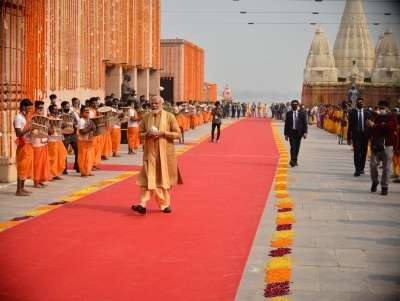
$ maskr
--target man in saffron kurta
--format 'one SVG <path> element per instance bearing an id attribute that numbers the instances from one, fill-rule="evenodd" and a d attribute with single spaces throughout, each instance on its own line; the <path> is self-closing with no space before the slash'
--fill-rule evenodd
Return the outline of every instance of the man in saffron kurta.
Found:
<path id="1" fill-rule="evenodd" d="M 62 136 L 60 132 L 60 136 L 50 136 L 49 139 L 48 147 L 49 161 L 51 173 L 53 180 L 62 180 L 63 178 L 59 176 L 64 172 L 66 167 L 66 163 L 67 151 L 62 141 Z M 58 113 L 58 108 L 54 105 L 50 105 L 49 109 L 49 113 L 48 119 L 57 119 Z"/>
<path id="2" fill-rule="evenodd" d="M 34 129 L 34 126 L 30 126 L 28 121 L 26 115 L 30 112 L 32 104 L 29 99 L 25 99 L 20 102 L 20 112 L 15 117 L 13 123 L 14 128 L 17 138 L 14 142 L 17 144 L 16 157 L 17 178 L 17 185 L 16 196 L 29 196 L 32 192 L 25 189 L 24 186 L 25 180 L 33 179 L 33 159 L 34 153 L 33 148 L 31 142 L 30 131 Z"/>
<path id="3" fill-rule="evenodd" d="M 152 111 L 144 116 L 141 122 L 139 130 L 139 135 L 140 139 L 147 140 L 143 156 L 143 166 L 136 184 L 141 186 L 140 195 L 140 204 L 136 206 L 132 206 L 132 210 L 137 211 L 141 214 L 146 214 L 146 202 L 154 195 L 159 207 L 164 213 L 171 213 L 170 202 L 170 196 L 172 187 L 179 184 L 183 184 L 178 168 L 175 154 L 174 139 L 179 139 L 181 135 L 178 124 L 174 115 L 162 109 L 164 101 L 159 95 L 152 98 Z"/>

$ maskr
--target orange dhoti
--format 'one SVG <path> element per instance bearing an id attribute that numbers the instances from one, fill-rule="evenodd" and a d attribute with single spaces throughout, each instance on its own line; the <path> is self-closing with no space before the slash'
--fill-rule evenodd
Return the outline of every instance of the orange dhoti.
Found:
<path id="1" fill-rule="evenodd" d="M 18 179 L 23 180 L 33 179 L 34 175 L 34 169 L 33 165 L 34 159 L 34 153 L 33 146 L 30 144 L 24 144 L 23 146 L 19 145 L 17 146 L 16 155 L 16 163 L 17 173 Z"/>
<path id="2" fill-rule="evenodd" d="M 120 147 L 121 135 L 121 128 L 112 128 L 111 133 L 112 147 L 112 151 L 114 154 L 117 153 Z"/>
<path id="3" fill-rule="evenodd" d="M 138 134 L 139 132 L 139 128 L 137 127 L 128 127 L 127 130 L 127 135 L 128 145 L 130 149 L 132 149 L 137 150 L 139 147 L 139 138 Z"/>
<path id="4" fill-rule="evenodd" d="M 198 124 L 198 120 L 197 115 L 194 114 L 190 116 L 190 123 L 191 127 L 195 128 Z"/>
<path id="5" fill-rule="evenodd" d="M 62 174 L 66 167 L 66 161 L 67 151 L 62 141 L 58 141 L 50 142 L 48 144 L 48 151 L 51 174 L 53 177 L 57 177 Z"/>
<path id="6" fill-rule="evenodd" d="M 52 179 L 52 177 L 50 169 L 49 158 L 47 146 L 41 146 L 39 147 L 34 147 L 34 180 L 35 183 L 39 183 L 48 181 Z"/>
<path id="7" fill-rule="evenodd" d="M 201 114 L 197 116 L 198 118 L 198 124 L 199 126 L 203 124 L 204 122 L 203 115 Z"/>
<path id="8" fill-rule="evenodd" d="M 95 151 L 93 141 L 90 141 L 78 140 L 78 163 L 81 174 L 86 176 L 90 174 L 92 170 L 95 155 Z"/>
<path id="9" fill-rule="evenodd" d="M 107 134 L 103 135 L 104 142 L 103 145 L 102 152 L 102 156 L 108 158 L 108 157 L 110 154 L 112 149 L 111 132 L 111 128 L 107 128 Z"/>
<path id="10" fill-rule="evenodd" d="M 94 158 L 93 165 L 95 166 L 100 163 L 103 149 L 104 140 L 103 136 L 105 135 L 99 135 L 101 136 L 97 136 L 93 137 L 93 144 L 95 155 L 94 153 Z"/>

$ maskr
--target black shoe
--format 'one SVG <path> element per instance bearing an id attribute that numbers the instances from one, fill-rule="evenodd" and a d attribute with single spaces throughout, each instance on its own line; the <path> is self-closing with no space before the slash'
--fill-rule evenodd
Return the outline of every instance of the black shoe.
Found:
<path id="1" fill-rule="evenodd" d="M 145 208 L 140 205 L 136 205 L 138 206 L 132 206 L 132 210 L 144 215 L 145 213 L 146 215 L 146 208 Z"/>
<path id="2" fill-rule="evenodd" d="M 294 161 L 290 161 L 290 163 L 289 163 L 291 167 L 295 167 L 295 162 Z"/>
<path id="3" fill-rule="evenodd" d="M 64 176 L 65 175 L 69 174 L 68 173 L 66 169 L 63 171 Z"/>
<path id="4" fill-rule="evenodd" d="M 298 166 L 298 164 L 299 163 L 295 162 L 295 166 Z"/>
<path id="5" fill-rule="evenodd" d="M 371 192 L 376 192 L 377 190 L 377 186 L 379 185 L 379 181 L 375 182 L 373 182 L 371 188 Z"/>
<path id="6" fill-rule="evenodd" d="M 166 213 L 171 213 L 172 211 L 170 207 L 168 207 L 164 209 L 163 212 Z"/>
<path id="7" fill-rule="evenodd" d="M 362 170 L 361 169 L 360 174 L 365 174 L 365 172 L 366 171 Z"/>
<path id="8" fill-rule="evenodd" d="M 360 177 L 360 171 L 356 171 L 354 174 L 354 176 L 358 177 L 359 175 Z"/>
<path id="9" fill-rule="evenodd" d="M 388 195 L 388 187 L 382 187 L 381 194 L 382 195 Z"/>

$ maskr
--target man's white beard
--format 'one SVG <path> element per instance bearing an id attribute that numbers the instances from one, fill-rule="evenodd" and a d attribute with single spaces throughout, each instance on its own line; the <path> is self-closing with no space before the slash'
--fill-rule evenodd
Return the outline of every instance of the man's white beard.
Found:
<path id="1" fill-rule="evenodd" d="M 159 109 L 152 109 L 152 113 L 155 115 L 161 112 L 162 108 L 157 108 Z"/>

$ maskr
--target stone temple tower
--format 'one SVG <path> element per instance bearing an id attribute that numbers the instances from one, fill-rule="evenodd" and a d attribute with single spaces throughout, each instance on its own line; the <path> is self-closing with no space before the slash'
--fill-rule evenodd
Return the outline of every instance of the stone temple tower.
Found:
<path id="1" fill-rule="evenodd" d="M 362 5 L 361 0 L 347 0 L 343 15 L 341 20 L 341 24 L 335 41 L 333 53 L 338 71 L 338 75 L 339 79 L 349 81 L 353 78 L 355 78 L 359 81 L 368 81 L 371 79 L 375 53 L 367 22 Z"/>
<path id="2" fill-rule="evenodd" d="M 335 67 L 335 60 L 332 51 L 325 33 L 321 27 L 319 27 L 316 32 L 309 51 L 307 58 L 306 64 L 306 68 L 304 71 L 304 82 L 337 82 L 338 75 L 338 71 Z"/>

